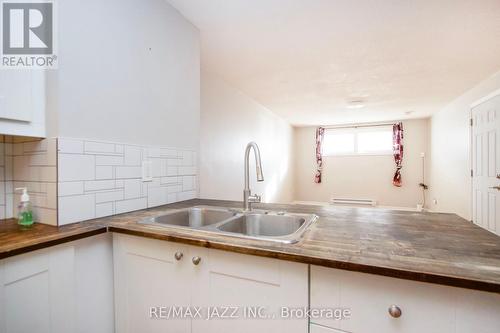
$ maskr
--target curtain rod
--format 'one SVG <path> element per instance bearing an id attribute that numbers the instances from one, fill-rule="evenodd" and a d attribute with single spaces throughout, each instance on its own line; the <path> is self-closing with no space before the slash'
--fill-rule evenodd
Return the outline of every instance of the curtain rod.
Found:
<path id="1" fill-rule="evenodd" d="M 395 124 L 393 123 L 378 123 L 376 124 L 367 124 L 353 125 L 349 125 L 341 126 L 343 125 L 335 126 L 322 126 L 323 128 L 328 129 L 336 129 L 355 128 L 376 127 L 383 126 L 392 126 Z"/>

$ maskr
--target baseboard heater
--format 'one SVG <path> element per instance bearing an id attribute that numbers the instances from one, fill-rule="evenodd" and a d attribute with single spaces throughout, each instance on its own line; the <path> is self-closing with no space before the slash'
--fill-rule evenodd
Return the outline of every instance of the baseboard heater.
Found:
<path id="1" fill-rule="evenodd" d="M 330 201 L 331 204 L 350 205 L 359 205 L 376 206 L 377 204 L 376 200 L 370 199 L 361 199 L 341 198 L 332 198 Z"/>

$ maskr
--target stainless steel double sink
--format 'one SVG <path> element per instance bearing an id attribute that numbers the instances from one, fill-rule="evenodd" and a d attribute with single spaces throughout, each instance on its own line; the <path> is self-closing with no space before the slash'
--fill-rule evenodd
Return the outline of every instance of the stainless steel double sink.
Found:
<path id="1" fill-rule="evenodd" d="M 202 206 L 196 206 L 194 207 L 176 210 L 138 222 L 142 224 L 152 225 L 162 227 L 169 227 L 199 230 L 229 236 L 251 239 L 274 241 L 282 243 L 293 243 L 298 242 L 308 227 L 318 219 L 317 215 L 309 214 L 302 214 L 257 210 L 246 212 L 240 210 L 222 207 Z"/>

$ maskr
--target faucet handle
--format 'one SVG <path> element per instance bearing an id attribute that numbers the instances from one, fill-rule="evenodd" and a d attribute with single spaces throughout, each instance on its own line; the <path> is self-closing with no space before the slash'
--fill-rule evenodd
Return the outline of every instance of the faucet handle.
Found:
<path id="1" fill-rule="evenodd" d="M 248 202 L 255 203 L 260 203 L 261 201 L 261 196 L 259 195 L 253 194 L 248 197 Z"/>

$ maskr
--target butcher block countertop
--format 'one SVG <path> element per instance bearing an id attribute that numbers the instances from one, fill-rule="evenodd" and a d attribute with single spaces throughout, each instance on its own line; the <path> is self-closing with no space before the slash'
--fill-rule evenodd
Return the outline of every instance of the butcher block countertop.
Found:
<path id="1" fill-rule="evenodd" d="M 0 259 L 46 247 L 102 233 L 107 231 L 182 243 L 235 252 L 348 270 L 418 281 L 500 293 L 500 238 L 453 214 L 423 213 L 380 209 L 295 205 L 262 204 L 254 205 L 255 209 L 277 210 L 293 213 L 313 213 L 321 217 L 306 232 L 300 242 L 293 244 L 282 244 L 274 242 L 239 238 L 193 230 L 140 224 L 136 222 L 172 209 L 203 205 L 240 208 L 240 202 L 195 199 L 163 206 L 59 227 L 36 224 L 29 230 L 21 230 L 12 219 L 0 222 Z"/>

